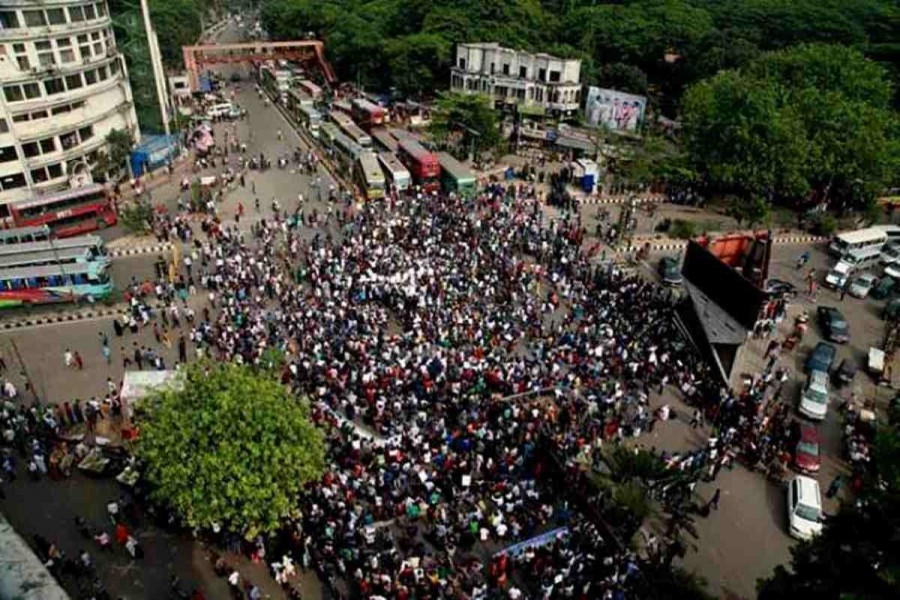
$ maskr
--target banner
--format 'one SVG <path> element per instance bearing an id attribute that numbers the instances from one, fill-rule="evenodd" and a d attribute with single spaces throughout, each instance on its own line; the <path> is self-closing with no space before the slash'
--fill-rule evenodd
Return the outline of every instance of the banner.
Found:
<path id="1" fill-rule="evenodd" d="M 647 101 L 646 97 L 629 94 L 613 90 L 595 87 L 589 87 L 585 105 L 586 120 L 590 125 L 603 126 L 614 131 L 634 132 L 643 119 Z"/>
<path id="2" fill-rule="evenodd" d="M 531 547 L 540 547 L 551 543 L 558 538 L 568 534 L 568 527 L 562 527 L 544 533 L 529 539 L 525 541 L 514 544 L 494 554 L 494 556 L 505 554 L 511 557 L 515 557 L 522 553 L 527 549 Z"/>

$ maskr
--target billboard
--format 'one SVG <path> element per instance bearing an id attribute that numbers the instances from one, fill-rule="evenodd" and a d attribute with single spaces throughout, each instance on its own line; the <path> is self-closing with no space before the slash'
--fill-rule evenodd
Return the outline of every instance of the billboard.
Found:
<path id="1" fill-rule="evenodd" d="M 646 97 L 629 94 L 613 90 L 595 87 L 589 87 L 585 105 L 586 119 L 590 125 L 603 126 L 614 131 L 635 131 L 643 118 L 647 103 Z"/>

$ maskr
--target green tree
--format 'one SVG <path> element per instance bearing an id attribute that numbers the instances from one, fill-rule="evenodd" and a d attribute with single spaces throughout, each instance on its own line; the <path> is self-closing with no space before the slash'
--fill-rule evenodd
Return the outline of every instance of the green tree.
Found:
<path id="1" fill-rule="evenodd" d="M 497 146 L 501 139 L 496 111 L 492 108 L 490 98 L 480 94 L 441 93 L 433 112 L 429 130 L 433 137 L 440 143 L 451 144 L 457 149 L 457 153 L 464 154 L 469 152 L 470 148 L 474 148 L 476 154 L 491 150 Z"/>
<path id="2" fill-rule="evenodd" d="M 248 535 L 277 528 L 281 519 L 293 508 L 304 485 L 321 477 L 325 467 L 323 434 L 310 422 L 306 403 L 295 398 L 266 370 L 257 373 L 247 366 L 206 362 L 188 366 L 180 377 L 184 386 L 158 390 L 144 402 L 146 417 L 140 420 L 141 433 L 136 448 L 138 455 L 145 464 L 154 499 L 173 507 L 191 527 L 208 527 L 215 523 Z"/>
<path id="3" fill-rule="evenodd" d="M 808 598 L 886 600 L 900 597 L 900 434 L 895 426 L 879 425 L 874 450 L 873 472 L 866 481 L 856 501 L 842 504 L 838 513 L 827 520 L 821 534 L 810 541 L 800 543 L 793 548 L 790 570 L 780 565 L 770 577 L 758 582 L 759 600 L 774 600 Z"/>
<path id="4" fill-rule="evenodd" d="M 126 163 L 134 146 L 134 141 L 131 133 L 122 129 L 113 129 L 105 136 L 106 146 L 100 153 L 95 163 L 93 171 L 95 178 L 102 180 L 110 179 L 114 181 L 120 179 L 126 167 Z"/>
<path id="5" fill-rule="evenodd" d="M 388 40 L 385 44 L 385 54 L 393 85 L 403 94 L 410 97 L 420 97 L 424 91 L 429 95 L 448 80 L 451 55 L 453 49 L 451 42 L 439 35 L 422 33 Z"/>

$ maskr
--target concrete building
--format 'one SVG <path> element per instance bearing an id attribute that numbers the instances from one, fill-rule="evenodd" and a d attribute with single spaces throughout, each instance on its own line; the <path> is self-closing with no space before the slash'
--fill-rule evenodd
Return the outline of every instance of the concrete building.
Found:
<path id="1" fill-rule="evenodd" d="M 580 69 L 580 60 L 559 58 L 545 54 L 533 54 L 502 47 L 496 43 L 457 44 L 455 62 L 451 72 L 451 90 L 467 93 L 481 93 L 491 96 L 498 108 L 504 104 L 517 104 L 527 112 L 545 112 L 568 115 L 578 110 L 581 98 Z"/>
<path id="2" fill-rule="evenodd" d="M 116 45 L 106 1 L 62 0 L 4 0 L 0 5 L 0 188 L 0 221 L 8 215 L 5 205 L 41 193 L 65 188 L 77 180 L 82 182 L 105 143 L 105 137 L 113 129 L 126 129 L 137 139 L 139 132 L 124 60 Z"/>

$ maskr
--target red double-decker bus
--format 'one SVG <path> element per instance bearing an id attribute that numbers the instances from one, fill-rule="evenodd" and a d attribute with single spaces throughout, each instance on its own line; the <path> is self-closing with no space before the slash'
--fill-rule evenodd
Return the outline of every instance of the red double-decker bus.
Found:
<path id="1" fill-rule="evenodd" d="M 364 128 L 367 129 L 384 124 L 385 120 L 385 109 L 363 98 L 358 98 L 351 101 L 354 119 Z"/>
<path id="2" fill-rule="evenodd" d="M 102 184 L 93 184 L 87 186 L 14 203 L 9 207 L 14 225 L 20 227 L 45 225 L 49 226 L 54 236 L 59 238 L 73 236 L 115 225 L 118 220 L 107 190 Z"/>
<path id="3" fill-rule="evenodd" d="M 410 172 L 415 183 L 427 192 L 440 190 L 440 183 L 439 178 L 441 173 L 440 166 L 437 156 L 427 150 L 418 142 L 410 138 L 398 140 L 397 156 Z"/>

